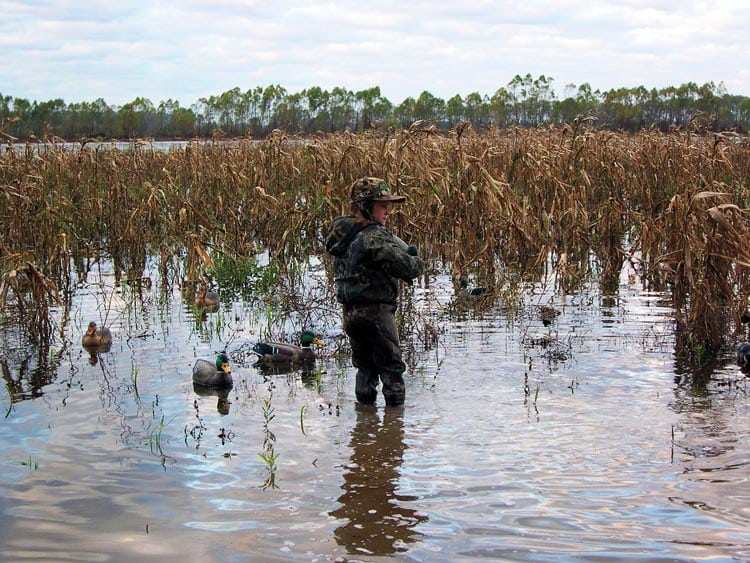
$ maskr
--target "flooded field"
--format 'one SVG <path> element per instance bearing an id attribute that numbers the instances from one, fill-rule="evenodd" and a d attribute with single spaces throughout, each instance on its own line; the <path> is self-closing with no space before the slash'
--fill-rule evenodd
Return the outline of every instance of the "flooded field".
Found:
<path id="1" fill-rule="evenodd" d="M 268 375 L 253 366 L 252 344 L 258 340 L 266 311 L 249 301 L 227 300 L 202 319 L 179 290 L 161 291 L 158 280 L 125 306 L 124 291 L 107 272 L 79 288 L 60 343 L 50 348 L 55 373 L 40 369 L 35 355 L 14 340 L 12 326 L 4 326 L 2 421 L 0 425 L 3 482 L 0 486 L 0 556 L 3 560 L 138 561 L 468 561 L 473 560 L 530 561 L 647 559 L 651 561 L 750 560 L 750 403 L 747 380 L 730 356 L 703 379 L 685 371 L 674 358 L 674 325 L 669 300 L 624 282 L 614 295 L 603 295 L 593 288 L 563 297 L 530 287 L 523 290 L 525 307 L 510 312 L 499 303 L 487 308 L 454 308 L 451 284 L 439 277 L 416 294 L 430 304 L 428 317 L 438 344 L 410 352 L 406 406 L 387 410 L 380 395 L 376 407 L 359 407 L 354 400 L 354 370 L 342 350 L 335 303 L 331 303 L 330 323 L 317 328 L 327 343 L 313 370 Z M 198 393 L 191 382 L 192 364 L 227 348 L 235 384 L 227 395 Z M 101 319 L 102 304 L 108 300 L 114 341 L 110 350 L 93 357 L 79 346 L 88 321 Z M 544 304 L 561 312 L 550 322 L 538 313 Z"/>

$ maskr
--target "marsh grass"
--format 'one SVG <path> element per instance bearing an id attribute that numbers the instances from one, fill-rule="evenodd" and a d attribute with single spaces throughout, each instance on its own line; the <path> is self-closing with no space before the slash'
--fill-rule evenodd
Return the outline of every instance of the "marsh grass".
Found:
<path id="1" fill-rule="evenodd" d="M 139 143 L 127 151 L 53 148 L 43 153 L 10 147 L 0 158 L 0 217 L 8 233 L 0 242 L 0 264 L 3 274 L 0 304 L 5 315 L 17 310 L 35 340 L 51 336 L 49 307 L 59 299 L 68 304 L 76 281 L 102 259 L 114 262 L 117 279 L 136 283 L 144 278 L 147 261 L 154 258 L 164 280 L 201 280 L 210 275 L 244 292 L 251 290 L 269 303 L 269 333 L 293 321 L 297 327 L 331 313 L 332 289 L 311 299 L 306 293 L 306 265 L 310 256 L 325 256 L 322 244 L 326 227 L 333 217 L 348 211 L 347 188 L 360 175 L 379 175 L 408 199 L 389 219 L 391 229 L 418 248 L 430 267 L 419 283 L 426 287 L 435 272 L 469 276 L 512 310 L 523 302 L 518 293 L 523 284 L 551 280 L 557 293 L 574 292 L 596 279 L 604 293 L 616 292 L 624 264 L 634 269 L 645 289 L 671 292 L 678 327 L 684 335 L 680 352 L 699 364 L 716 352 L 738 326 L 750 292 L 747 206 L 750 199 L 750 143 L 745 136 L 690 130 L 664 134 L 652 130 L 633 135 L 596 130 L 587 122 L 558 127 L 477 132 L 464 125 L 446 136 L 420 124 L 403 131 L 374 130 L 356 135 L 347 132 L 301 140 L 277 130 L 262 143 L 241 140 L 233 146 L 193 143 L 164 153 Z M 403 318 L 402 333 L 426 347 L 434 345 L 428 314 L 410 312 Z M 29 277 L 28 292 L 13 285 L 12 271 Z M 328 289 L 333 287 L 330 261 L 323 259 Z M 254 259 L 263 253 L 270 265 L 258 271 Z"/>
<path id="2" fill-rule="evenodd" d="M 21 465 L 24 466 L 28 467 L 30 469 L 37 470 L 39 469 L 39 465 L 38 461 L 34 460 L 29 454 L 29 459 L 21 462 Z"/>
<path id="3" fill-rule="evenodd" d="M 278 469 L 277 464 L 280 454 L 275 451 L 275 445 L 276 439 L 275 434 L 271 431 L 270 426 L 271 421 L 275 418 L 275 409 L 272 404 L 273 389 L 273 385 L 269 385 L 269 396 L 263 399 L 262 409 L 263 421 L 263 450 L 257 454 L 264 463 L 267 475 L 265 480 L 261 486 L 262 489 L 278 489 L 279 487 L 276 478 Z M 302 412 L 300 415 L 302 423 Z"/>

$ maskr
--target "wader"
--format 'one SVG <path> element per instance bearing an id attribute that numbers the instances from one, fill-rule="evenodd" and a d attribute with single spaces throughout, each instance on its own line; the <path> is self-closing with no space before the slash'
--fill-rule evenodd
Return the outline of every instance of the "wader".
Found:
<path id="1" fill-rule="evenodd" d="M 395 316 L 396 305 L 378 303 L 361 305 L 344 305 L 343 327 L 350 340 L 353 365 L 358 369 L 355 389 L 357 400 L 364 404 L 372 404 L 376 401 L 378 380 L 383 383 L 383 393 L 387 406 L 401 406 L 405 399 L 405 389 L 403 376 L 406 366 L 402 359 Z"/>

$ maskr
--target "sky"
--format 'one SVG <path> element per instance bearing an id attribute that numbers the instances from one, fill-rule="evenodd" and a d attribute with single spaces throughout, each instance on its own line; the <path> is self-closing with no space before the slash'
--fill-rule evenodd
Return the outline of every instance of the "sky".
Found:
<path id="1" fill-rule="evenodd" d="M 494 0 L 369 0 L 365 1 L 285 0 L 24 0 L 0 0 L 0 95 L 40 102 L 61 98 L 66 104 L 100 99 L 116 107 L 142 96 L 156 105 L 170 99 L 187 108 L 201 99 L 236 88 L 244 91 L 276 84 L 293 94 L 315 86 L 329 91 L 337 87 L 356 92 L 378 86 L 383 96 L 396 105 L 425 91 L 443 100 L 472 93 L 490 96 L 510 83 L 516 75 L 551 78 L 554 93 L 563 99 L 584 83 L 601 92 L 620 87 L 664 88 L 692 82 L 722 84 L 729 94 L 750 96 L 750 1 L 746 0 Z"/>

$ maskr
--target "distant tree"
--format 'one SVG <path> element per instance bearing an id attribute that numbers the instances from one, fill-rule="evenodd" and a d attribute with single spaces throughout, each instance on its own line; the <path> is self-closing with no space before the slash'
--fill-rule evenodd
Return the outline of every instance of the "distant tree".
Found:
<path id="1" fill-rule="evenodd" d="M 471 92 L 464 99 L 464 104 L 466 118 L 476 130 L 490 126 L 490 113 L 488 100 L 477 92 Z"/>
<path id="2" fill-rule="evenodd" d="M 329 124 L 329 132 L 341 131 L 347 128 L 354 129 L 356 126 L 355 97 L 353 93 L 345 88 L 336 87 L 331 91 L 330 98 L 330 108 L 331 120 Z"/>
<path id="3" fill-rule="evenodd" d="M 626 88 L 611 89 L 603 94 L 603 99 L 598 116 L 601 124 L 611 129 L 618 130 L 635 131 L 641 128 L 643 124 L 643 107 L 639 102 L 643 99 L 642 94 L 647 94 L 645 88 L 637 89 Z"/>
<path id="4" fill-rule="evenodd" d="M 294 132 L 301 132 L 307 121 L 308 112 L 304 102 L 302 93 L 293 93 L 285 96 L 277 103 L 275 113 L 279 126 Z"/>
<path id="5" fill-rule="evenodd" d="M 137 97 L 131 102 L 124 104 L 119 110 L 121 129 L 121 136 L 128 138 L 148 137 L 156 135 L 156 128 L 157 118 L 155 109 L 153 103 L 147 98 Z"/>
<path id="6" fill-rule="evenodd" d="M 331 118 L 329 109 L 330 99 L 329 93 L 321 88 L 316 86 L 303 91 L 303 95 L 306 100 L 307 121 L 305 124 L 305 130 L 309 132 L 326 131 Z"/>
<path id="7" fill-rule="evenodd" d="M 262 129 L 261 112 L 260 110 L 263 93 L 263 88 L 259 86 L 246 91 L 243 95 L 243 102 L 247 109 L 247 117 L 248 133 L 254 136 L 258 136 L 262 135 Z"/>
<path id="8" fill-rule="evenodd" d="M 577 87 L 573 84 L 567 85 L 565 89 L 566 97 L 561 100 L 555 100 L 552 104 L 551 117 L 553 122 L 558 124 L 571 122 L 578 118 L 590 116 L 596 114 L 599 104 L 597 93 L 592 92 L 591 87 L 587 82 Z"/>
<path id="9" fill-rule="evenodd" d="M 415 112 L 415 107 L 416 103 L 415 99 L 411 97 L 407 97 L 396 107 L 394 116 L 397 126 L 403 128 L 407 128 L 416 121 Z"/>
<path id="10" fill-rule="evenodd" d="M 491 124 L 497 127 L 502 128 L 507 127 L 511 122 L 511 118 L 512 108 L 515 103 L 515 98 L 512 93 L 504 88 L 499 88 L 491 97 L 489 101 L 489 109 Z"/>
<path id="11" fill-rule="evenodd" d="M 737 105 L 738 107 L 738 121 L 743 131 L 747 132 L 750 128 L 750 97 L 740 97 Z"/>
<path id="12" fill-rule="evenodd" d="M 512 121 L 521 126 L 528 127 L 537 126 L 551 120 L 553 103 L 556 97 L 552 85 L 554 78 L 541 75 L 535 80 L 529 73 L 523 77 L 516 75 L 508 84 L 508 88 L 514 100 L 511 117 Z"/>
<path id="13" fill-rule="evenodd" d="M 464 102 L 460 95 L 457 94 L 447 100 L 446 105 L 446 125 L 448 128 L 452 128 L 465 121 L 466 117 L 465 116 Z"/>
<path id="14" fill-rule="evenodd" d="M 279 85 L 269 85 L 263 91 L 260 102 L 260 120 L 264 135 L 274 129 L 284 127 L 285 124 L 278 113 L 278 108 L 283 102 L 287 94 L 286 89 Z"/>
<path id="15" fill-rule="evenodd" d="M 58 98 L 44 102 L 33 102 L 29 111 L 29 120 L 28 124 L 30 129 L 38 137 L 45 137 L 49 134 L 60 136 L 61 132 L 61 127 L 64 121 L 64 114 L 66 106 L 63 100 Z"/>
<path id="16" fill-rule="evenodd" d="M 0 119 L 5 119 L 9 117 L 11 113 L 11 105 L 13 98 L 9 95 L 5 96 L 0 93 Z"/>
<path id="17" fill-rule="evenodd" d="M 381 95 L 380 88 L 376 86 L 368 89 L 357 92 L 354 95 L 355 123 L 355 130 L 365 130 L 379 124 L 387 124 L 393 113 L 393 104 Z"/>
<path id="18" fill-rule="evenodd" d="M 108 105 L 101 97 L 93 102 L 81 102 L 68 104 L 65 111 L 65 119 L 60 135 L 67 139 L 98 138 L 114 138 L 120 133 L 119 116 L 116 110 Z"/>
<path id="19" fill-rule="evenodd" d="M 438 125 L 445 125 L 446 105 L 444 100 L 436 97 L 427 91 L 423 91 L 414 103 L 413 112 L 414 120 L 422 120 L 429 121 Z"/>
<path id="20" fill-rule="evenodd" d="M 185 108 L 181 108 L 179 103 L 175 100 L 169 99 L 166 101 L 161 101 L 157 109 L 157 136 L 164 138 L 174 137 L 185 138 L 192 137 L 195 133 L 195 115 L 192 110 Z"/>
<path id="21" fill-rule="evenodd" d="M 66 105 L 61 98 L 40 102 L 0 94 L 0 118 L 4 123 L 4 133 L 22 140 L 52 134 L 66 139 L 130 137 L 212 137 L 218 130 L 227 136 L 266 136 L 272 129 L 281 128 L 304 134 L 345 130 L 360 131 L 376 126 L 406 128 L 419 120 L 428 121 L 445 132 L 463 122 L 469 122 L 477 130 L 487 127 L 534 127 L 548 123 L 567 123 L 584 116 L 596 117 L 598 127 L 634 131 L 647 127 L 657 127 L 663 130 L 688 127 L 701 129 L 747 131 L 750 126 L 750 103 L 747 97 L 730 95 L 723 84 L 689 82 L 681 85 L 649 90 L 643 86 L 614 88 L 606 92 L 594 91 L 588 83 L 565 85 L 563 99 L 558 99 L 553 88 L 554 78 L 543 75 L 535 78 L 529 73 L 517 76 L 490 96 L 472 92 L 463 97 L 457 94 L 445 101 L 424 90 L 417 98 L 408 97 L 396 107 L 383 96 L 378 86 L 355 92 L 339 86 L 330 91 L 315 86 L 297 93 L 290 93 L 280 85 L 258 86 L 243 92 L 238 87 L 200 99 L 189 108 L 182 108 L 176 100 L 160 101 L 157 107 L 147 98 L 138 97 L 120 107 L 110 106 L 101 98 L 93 102 L 78 102 Z"/>
<path id="22" fill-rule="evenodd" d="M 35 134 L 31 127 L 31 121 L 30 116 L 31 108 L 31 104 L 27 99 L 21 98 L 14 98 L 12 105 L 12 116 L 19 120 L 8 128 L 8 133 L 18 138 L 27 138 Z"/>

